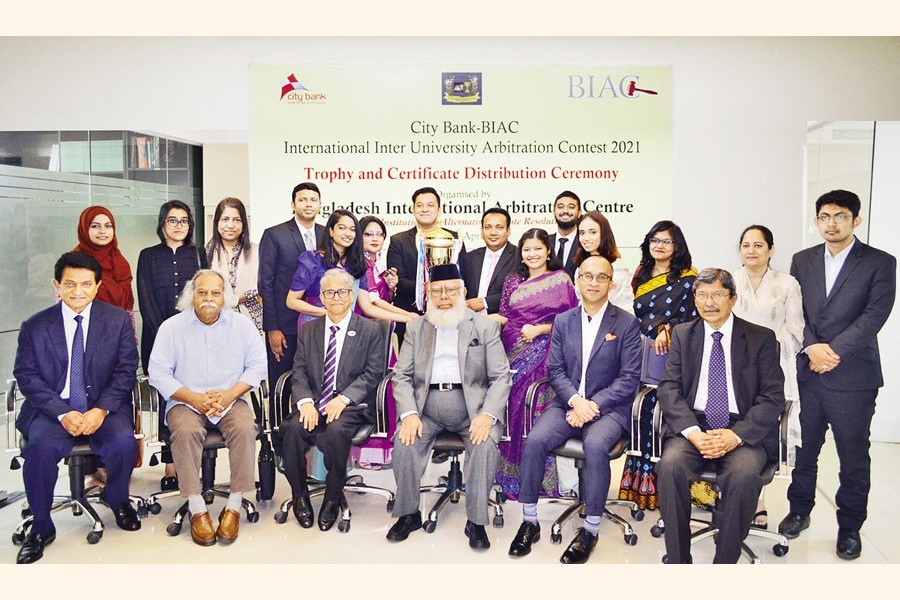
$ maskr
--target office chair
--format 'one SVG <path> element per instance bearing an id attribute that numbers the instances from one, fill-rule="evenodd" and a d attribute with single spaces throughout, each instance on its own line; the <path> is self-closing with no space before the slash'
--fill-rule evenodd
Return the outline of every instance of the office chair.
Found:
<path id="1" fill-rule="evenodd" d="M 87 465 L 98 458 L 91 448 L 87 436 L 81 436 L 77 440 L 67 459 L 70 495 L 55 495 L 51 509 L 51 513 L 70 508 L 75 516 L 86 516 L 91 522 L 91 528 L 86 537 L 89 544 L 97 544 L 101 539 L 105 529 L 104 523 L 90 503 L 99 503 L 109 507 L 101 485 L 95 485 L 85 488 L 85 474 Z M 19 405 L 18 387 L 15 379 L 8 379 L 7 384 L 7 410 L 10 420 L 7 424 L 7 451 L 15 451 L 19 453 L 27 447 L 27 439 L 14 428 Z M 22 520 L 12 534 L 12 544 L 21 545 L 27 536 L 34 517 L 25 501 L 21 510 Z M 138 444 L 142 444 L 140 391 L 137 382 L 132 391 L 133 418 L 135 425 L 135 439 Z M 140 517 L 145 517 L 148 511 L 146 502 L 141 496 L 129 495 L 129 500 L 135 504 Z M 14 471 L 22 467 L 18 457 L 13 457 L 10 466 Z"/>

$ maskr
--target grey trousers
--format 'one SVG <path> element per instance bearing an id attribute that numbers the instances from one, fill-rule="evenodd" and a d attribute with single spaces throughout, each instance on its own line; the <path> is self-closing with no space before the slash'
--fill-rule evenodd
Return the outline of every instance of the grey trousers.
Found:
<path id="1" fill-rule="evenodd" d="M 490 437 L 483 443 L 474 446 L 469 438 L 469 419 L 464 397 L 461 391 L 429 391 L 421 418 L 423 425 L 423 435 L 407 447 L 395 437 L 392 455 L 393 471 L 397 486 L 396 498 L 392 514 L 395 518 L 419 511 L 420 496 L 419 487 L 430 457 L 436 436 L 444 430 L 461 434 L 466 446 L 464 459 L 463 478 L 466 488 L 466 511 L 468 520 L 479 525 L 488 525 L 488 498 L 495 477 L 499 456 L 497 443 Z M 494 425 L 491 434 L 498 438 L 500 423 Z"/>
<path id="2" fill-rule="evenodd" d="M 253 413 L 246 401 L 238 399 L 222 419 L 215 426 L 204 416 L 183 405 L 175 405 L 167 412 L 167 422 L 170 432 L 170 444 L 175 466 L 177 470 L 181 495 L 186 497 L 198 495 L 202 493 L 200 474 L 203 442 L 205 438 L 207 429 L 217 428 L 223 434 L 228 451 L 231 472 L 230 489 L 232 493 L 245 493 L 255 490 L 255 473 L 254 456 L 256 445 L 257 428 Z"/>

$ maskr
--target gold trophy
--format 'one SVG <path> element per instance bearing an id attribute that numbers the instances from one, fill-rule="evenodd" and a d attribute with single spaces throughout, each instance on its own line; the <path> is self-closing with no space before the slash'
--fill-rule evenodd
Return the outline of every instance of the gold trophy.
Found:
<path id="1" fill-rule="evenodd" d="M 457 241 L 450 232 L 442 228 L 437 227 L 425 235 L 424 240 L 426 259 L 426 272 L 429 272 L 432 267 L 455 262 L 457 251 Z"/>

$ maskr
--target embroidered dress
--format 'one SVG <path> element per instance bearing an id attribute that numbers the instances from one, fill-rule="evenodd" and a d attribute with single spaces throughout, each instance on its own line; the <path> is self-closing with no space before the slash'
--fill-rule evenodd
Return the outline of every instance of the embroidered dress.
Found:
<path id="1" fill-rule="evenodd" d="M 209 267 L 220 273 L 230 285 L 237 297 L 245 296 L 244 302 L 240 303 L 235 309 L 251 319 L 262 335 L 262 306 L 257 288 L 258 266 L 258 249 L 256 244 L 250 244 L 250 249 L 245 252 L 241 243 L 237 242 L 233 247 L 229 255 L 221 251 L 213 251 Z M 210 255 L 212 241 L 206 246 L 207 254 Z"/>

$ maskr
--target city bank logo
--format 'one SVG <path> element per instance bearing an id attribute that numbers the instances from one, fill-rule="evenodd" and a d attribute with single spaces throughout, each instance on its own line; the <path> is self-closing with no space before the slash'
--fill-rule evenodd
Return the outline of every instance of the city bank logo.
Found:
<path id="1" fill-rule="evenodd" d="M 442 105 L 482 105 L 482 73 L 450 73 L 444 72 L 442 75 Z"/>
<path id="2" fill-rule="evenodd" d="M 281 80 L 281 94 L 280 101 L 285 101 L 290 104 L 324 104 L 327 100 L 327 95 L 323 92 L 311 92 L 308 88 L 298 81 L 293 73 Z"/>

